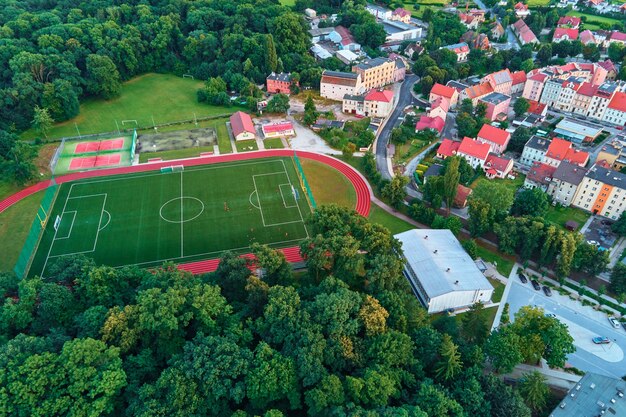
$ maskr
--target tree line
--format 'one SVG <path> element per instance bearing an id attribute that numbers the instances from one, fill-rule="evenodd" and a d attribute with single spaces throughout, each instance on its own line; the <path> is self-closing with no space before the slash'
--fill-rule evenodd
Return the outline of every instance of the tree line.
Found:
<path id="1" fill-rule="evenodd" d="M 179 416 L 199 415 L 234 416 L 330 415 L 349 416 L 444 416 L 527 417 L 546 405 L 545 380 L 534 375 L 514 390 L 484 367 L 504 372 L 521 361 L 535 362 L 543 356 L 554 366 L 560 366 L 572 345 L 560 323 L 534 308 L 519 312 L 514 323 L 492 333 L 482 305 L 475 305 L 460 321 L 446 315 L 432 320 L 411 292 L 402 272 L 401 247 L 387 229 L 343 208 L 322 205 L 309 220 L 311 236 L 300 245 L 308 272 L 294 274 L 281 252 L 259 244 L 252 245 L 256 263 L 225 252 L 215 273 L 194 276 L 178 270 L 172 263 L 150 269 L 101 267 L 82 255 L 58 259 L 45 278 L 34 277 L 18 280 L 12 274 L 0 274 L 0 292 L 4 297 L 0 312 L 0 407 L 4 415 Z"/>

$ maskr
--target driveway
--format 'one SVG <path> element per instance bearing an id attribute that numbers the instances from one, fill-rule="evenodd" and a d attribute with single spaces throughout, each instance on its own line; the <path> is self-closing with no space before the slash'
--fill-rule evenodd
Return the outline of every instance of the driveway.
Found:
<path id="1" fill-rule="evenodd" d="M 543 308 L 546 312 L 555 314 L 556 318 L 568 326 L 570 333 L 574 339 L 574 344 L 577 350 L 568 356 L 567 363 L 581 370 L 593 372 L 617 378 L 626 375 L 626 361 L 624 354 L 626 347 L 626 332 L 623 328 L 615 329 L 609 323 L 606 315 L 558 293 L 553 291 L 553 297 L 546 297 L 542 291 L 535 291 L 530 283 L 522 284 L 517 277 L 513 275 L 509 282 L 510 287 L 505 302 L 509 303 L 510 317 L 513 322 L 516 312 L 523 306 L 529 305 Z M 604 345 L 596 345 L 590 340 L 596 336 L 607 336 L 612 342 Z"/>
<path id="2" fill-rule="evenodd" d="M 296 134 L 297 135 L 289 140 L 289 141 L 293 149 L 336 155 L 341 154 L 341 151 L 332 148 L 318 135 L 314 132 L 298 123 L 293 117 L 287 117 L 293 124 Z"/>
<path id="3" fill-rule="evenodd" d="M 419 79 L 415 74 L 407 74 L 405 79 L 400 88 L 399 96 L 394 111 L 381 131 L 377 139 L 375 152 L 377 169 L 381 174 L 384 179 L 392 179 L 387 160 L 387 146 L 389 143 L 391 135 L 391 130 L 400 123 L 399 117 L 403 115 L 404 108 L 413 102 L 413 96 L 411 93 L 414 83 Z"/>

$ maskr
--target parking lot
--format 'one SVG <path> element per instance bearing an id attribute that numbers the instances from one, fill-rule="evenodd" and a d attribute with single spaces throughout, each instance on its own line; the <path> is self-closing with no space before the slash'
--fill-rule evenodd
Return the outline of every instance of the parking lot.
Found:
<path id="1" fill-rule="evenodd" d="M 528 305 L 543 308 L 546 313 L 554 314 L 556 318 L 568 326 L 570 333 L 574 339 L 574 344 L 577 350 L 568 356 L 567 364 L 584 371 L 589 371 L 618 378 L 626 375 L 626 359 L 624 353 L 626 349 L 626 329 L 612 327 L 606 315 L 558 293 L 553 290 L 551 297 L 547 297 L 543 292 L 534 290 L 530 282 L 523 285 L 517 277 L 516 268 L 514 268 L 505 293 L 506 298 L 501 301 L 509 303 L 511 321 L 514 321 L 514 315 L 522 307 Z M 607 344 L 594 344 L 591 339 L 597 336 L 606 336 L 611 342 Z"/>
<path id="2" fill-rule="evenodd" d="M 605 218 L 596 216 L 592 221 L 584 234 L 584 238 L 589 242 L 597 242 L 600 248 L 608 250 L 615 244 L 617 237 L 611 230 L 611 224 L 612 222 Z"/>

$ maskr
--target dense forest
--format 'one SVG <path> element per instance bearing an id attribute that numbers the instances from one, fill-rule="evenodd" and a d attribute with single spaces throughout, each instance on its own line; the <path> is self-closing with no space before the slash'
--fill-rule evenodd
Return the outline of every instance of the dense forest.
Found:
<path id="1" fill-rule="evenodd" d="M 402 274 L 401 248 L 387 230 L 348 210 L 334 206 L 322 206 L 308 222 L 313 236 L 300 245 L 309 271 L 294 273 L 280 252 L 255 244 L 256 264 L 227 252 L 214 273 L 196 276 L 178 271 L 171 263 L 149 270 L 134 267 L 117 269 L 96 265 L 85 256 L 62 258 L 48 277 L 17 280 L 9 274 L 0 276 L 0 292 L 5 297 L 0 313 L 0 416 L 253 416 L 309 415 L 316 416 L 438 416 L 531 417 L 531 408 L 545 408 L 547 389 L 541 378 L 530 377 L 516 390 L 506 385 L 492 371 L 507 372 L 520 361 L 535 362 L 543 356 L 552 366 L 561 366 L 572 345 L 564 326 L 537 309 L 524 308 L 513 325 L 505 325 L 492 335 L 480 304 L 460 320 L 447 316 L 431 319 L 412 294 Z"/>

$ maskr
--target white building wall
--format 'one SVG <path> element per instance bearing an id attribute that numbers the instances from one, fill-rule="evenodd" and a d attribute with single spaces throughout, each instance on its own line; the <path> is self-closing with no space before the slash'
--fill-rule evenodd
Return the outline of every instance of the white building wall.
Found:
<path id="1" fill-rule="evenodd" d="M 353 95 L 357 94 L 356 88 L 352 86 L 348 86 L 328 83 L 320 83 L 320 95 L 328 99 L 341 101 L 346 94 Z"/>
<path id="2" fill-rule="evenodd" d="M 448 309 L 456 309 L 470 306 L 478 302 L 488 303 L 491 299 L 494 290 L 484 290 L 466 291 L 456 291 L 441 295 L 430 299 L 429 305 L 427 307 L 429 313 L 435 313 L 444 311 Z"/>
<path id="3" fill-rule="evenodd" d="M 615 109 L 607 108 L 603 115 L 602 120 L 609 123 L 621 126 L 624 126 L 626 123 L 626 112 L 620 111 Z"/>
<path id="4" fill-rule="evenodd" d="M 522 154 L 520 158 L 520 163 L 527 166 L 532 166 L 535 161 L 539 161 L 540 162 L 544 160 L 545 154 L 544 152 L 530 147 L 525 146 Z"/>

